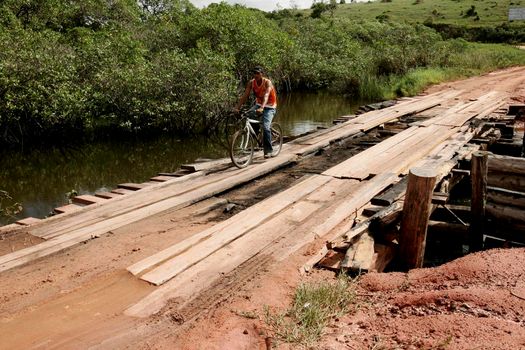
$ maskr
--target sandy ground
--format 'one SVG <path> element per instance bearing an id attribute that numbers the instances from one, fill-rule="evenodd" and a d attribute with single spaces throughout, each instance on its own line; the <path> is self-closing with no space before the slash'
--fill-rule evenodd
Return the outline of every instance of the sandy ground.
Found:
<path id="1" fill-rule="evenodd" d="M 317 240 L 282 261 L 260 257 L 243 265 L 205 292 L 184 310 L 178 310 L 170 303 L 153 317 L 142 319 L 124 316 L 123 311 L 155 288 L 125 272 L 126 267 L 222 220 L 249 206 L 290 186 L 305 174 L 319 172 L 347 158 L 360 149 L 350 143 L 341 143 L 322 154 L 222 195 L 219 199 L 211 199 L 181 210 L 162 214 L 119 229 L 75 247 L 1 274 L 0 297 L 0 349 L 50 348 L 71 349 L 93 348 L 114 349 L 267 349 L 268 344 L 280 350 L 299 347 L 278 342 L 271 330 L 261 319 L 242 316 L 249 314 L 261 316 L 265 306 L 278 310 L 285 309 L 289 304 L 297 285 L 303 282 L 335 279 L 333 272 L 317 271 L 303 277 L 297 270 L 323 242 Z M 356 285 L 360 295 L 350 313 L 332 322 L 316 349 L 525 349 L 525 275 L 525 249 L 488 251 L 468 256 L 436 268 L 415 270 L 408 273 L 371 274 L 361 278 Z M 502 75 L 489 75 L 432 87 L 429 92 L 455 87 L 465 89 L 475 95 L 487 79 L 493 88 L 504 88 L 515 97 L 511 103 L 525 103 L 525 87 L 508 88 Z M 37 239 L 22 233 L 14 236 L 4 236 L 0 241 L 1 254 L 38 243 Z M 224 203 L 221 198 L 237 204 L 233 211 L 224 214 Z M 509 69 L 504 72 L 505 77 L 511 78 L 517 74 L 525 74 L 523 70 Z M 366 139 L 375 139 L 373 134 Z"/>

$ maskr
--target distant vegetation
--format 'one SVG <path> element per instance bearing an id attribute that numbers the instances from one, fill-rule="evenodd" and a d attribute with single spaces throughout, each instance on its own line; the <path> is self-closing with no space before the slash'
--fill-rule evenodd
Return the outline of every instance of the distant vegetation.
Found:
<path id="1" fill-rule="evenodd" d="M 491 43 L 525 43 L 525 21 L 508 22 L 508 12 L 509 8 L 525 7 L 525 0 L 444 0 L 440 1 L 428 0 L 379 0 L 365 2 L 347 2 L 343 5 L 339 5 L 334 12 L 334 17 L 355 20 L 367 19 L 398 22 L 423 23 L 429 27 L 434 28 L 446 38 L 463 38 L 467 40 Z M 304 14 L 309 14 L 313 10 L 306 10 Z"/>
<path id="2" fill-rule="evenodd" d="M 337 4 L 313 18 L 291 9 L 268 14 L 238 6 L 216 4 L 200 11 L 185 0 L 84 0 L 5 0 L 0 3 L 0 145 L 7 146 L 75 141 L 96 135 L 113 135 L 117 133 L 145 134 L 155 132 L 195 133 L 212 131 L 232 104 L 249 75 L 250 68 L 256 64 L 264 66 L 281 91 L 295 89 L 319 90 L 324 89 L 354 97 L 377 99 L 415 93 L 429 84 L 456 77 L 524 63 L 525 52 L 506 46 L 487 46 L 468 43 L 461 39 L 445 41 L 435 30 L 424 25 L 374 19 L 360 21 L 342 16 L 344 9 L 352 12 L 354 4 Z M 467 1 L 460 1 L 462 8 L 468 9 Z M 425 5 L 428 1 L 423 1 L 413 7 Z M 439 6 L 438 12 L 447 13 Z"/>

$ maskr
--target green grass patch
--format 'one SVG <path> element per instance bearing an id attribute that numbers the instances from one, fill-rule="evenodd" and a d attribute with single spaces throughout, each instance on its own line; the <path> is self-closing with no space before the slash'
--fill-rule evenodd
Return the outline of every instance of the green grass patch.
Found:
<path id="1" fill-rule="evenodd" d="M 525 7 L 525 0 L 463 0 L 459 1 L 449 0 L 440 1 L 426 0 L 393 0 L 390 2 L 383 2 L 379 1 L 367 2 L 358 2 L 339 5 L 335 13 L 335 17 L 344 17 L 357 20 L 368 19 L 374 19 L 379 16 L 387 16 L 389 20 L 400 22 L 406 21 L 411 22 L 421 22 L 430 20 L 437 23 L 459 24 L 468 26 L 489 25 L 497 25 L 508 22 L 508 9 L 511 7 Z"/>
<path id="2" fill-rule="evenodd" d="M 296 290 L 292 306 L 284 312 L 273 312 L 266 307 L 265 310 L 265 321 L 272 329 L 277 339 L 284 342 L 299 344 L 306 347 L 312 347 L 321 337 L 324 329 L 332 319 L 350 311 L 355 308 L 355 298 L 354 281 L 345 276 L 341 276 L 334 282 L 324 282 L 309 284 L 302 284 Z"/>
<path id="3" fill-rule="evenodd" d="M 448 64 L 441 67 L 424 67 L 412 69 L 404 75 L 394 76 L 390 76 L 389 78 L 373 77 L 363 79 L 363 83 L 364 88 L 360 92 L 366 96 L 370 93 L 370 97 L 376 98 L 379 93 L 382 99 L 390 99 L 402 96 L 413 96 L 423 91 L 430 86 L 448 81 L 479 75 L 496 70 L 513 66 L 525 65 L 525 51 L 509 45 L 495 44 L 467 43 L 461 40 L 454 45 L 464 45 L 462 49 L 455 49 L 453 54 L 448 58 Z"/>

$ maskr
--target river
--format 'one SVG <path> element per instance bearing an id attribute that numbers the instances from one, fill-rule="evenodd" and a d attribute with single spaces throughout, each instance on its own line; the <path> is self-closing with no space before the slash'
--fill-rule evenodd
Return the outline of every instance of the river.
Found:
<path id="1" fill-rule="evenodd" d="M 141 183 L 160 172 L 171 172 L 177 170 L 181 164 L 194 162 L 198 158 L 218 158 L 227 156 L 227 150 L 218 140 L 212 137 L 185 138 L 164 136 L 156 139 L 107 142 L 99 142 L 65 150 L 51 149 L 38 149 L 26 154 L 14 153 L 1 154 L 2 166 L 0 170 L 0 190 L 5 190 L 12 196 L 14 201 L 22 204 L 23 210 L 17 217 L 30 217 L 43 218 L 51 213 L 54 208 L 68 203 L 66 193 L 75 190 L 79 195 L 114 189 L 119 183 L 132 182 Z M 323 126 L 330 126 L 335 118 L 353 113 L 361 103 L 354 102 L 341 96 L 318 94 L 295 93 L 281 96 L 278 112 L 275 120 L 281 124 L 285 135 L 295 136 Z M 0 224 L 4 224 L 11 220 L 0 219 Z M 7 206 L 8 202 L 4 201 L 2 205 Z"/>

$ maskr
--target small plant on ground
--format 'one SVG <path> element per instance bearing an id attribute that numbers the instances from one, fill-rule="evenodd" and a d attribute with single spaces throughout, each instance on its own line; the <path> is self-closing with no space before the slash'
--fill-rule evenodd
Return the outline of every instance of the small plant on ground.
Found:
<path id="1" fill-rule="evenodd" d="M 277 312 L 273 312 L 266 306 L 264 312 L 265 321 L 271 328 L 274 333 L 276 338 L 284 342 L 300 344 L 308 348 L 313 346 L 321 337 L 324 329 L 328 324 L 331 319 L 339 316 L 353 309 L 355 297 L 354 282 L 346 276 L 341 276 L 334 282 L 325 282 L 309 284 L 302 284 L 296 290 L 294 297 L 293 305 L 286 311 L 281 313 Z"/>

